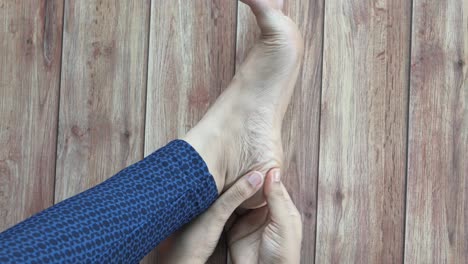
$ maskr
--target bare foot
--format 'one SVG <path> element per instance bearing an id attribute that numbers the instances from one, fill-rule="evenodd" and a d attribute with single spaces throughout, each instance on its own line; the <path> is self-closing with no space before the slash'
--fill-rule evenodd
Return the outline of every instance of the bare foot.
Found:
<path id="1" fill-rule="evenodd" d="M 271 168 L 282 168 L 283 151 L 281 141 L 281 129 L 283 117 L 290 101 L 301 63 L 303 51 L 303 41 L 296 24 L 281 12 L 283 0 L 242 0 L 245 4 L 249 5 L 255 16 L 262 33 L 260 38 L 250 52 L 228 87 L 211 107 L 203 118 L 183 139 L 192 145 L 203 157 L 215 179 L 220 192 L 226 189 L 238 178 L 252 169 L 266 173 Z M 255 196 L 245 203 L 242 207 L 251 208 L 258 207 L 264 203 L 263 192 L 259 191 Z"/>

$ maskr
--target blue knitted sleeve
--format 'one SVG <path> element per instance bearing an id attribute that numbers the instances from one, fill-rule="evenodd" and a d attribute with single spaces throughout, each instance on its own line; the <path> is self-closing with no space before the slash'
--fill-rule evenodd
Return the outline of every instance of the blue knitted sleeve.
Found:
<path id="1" fill-rule="evenodd" d="M 169 235 L 207 209 L 218 196 L 216 185 L 205 163 L 197 152 L 185 141 L 175 140 L 142 160 L 124 169 L 104 182 L 88 190 L 61 202 L 23 221 L 0 234 L 0 263 L 137 263 Z"/>

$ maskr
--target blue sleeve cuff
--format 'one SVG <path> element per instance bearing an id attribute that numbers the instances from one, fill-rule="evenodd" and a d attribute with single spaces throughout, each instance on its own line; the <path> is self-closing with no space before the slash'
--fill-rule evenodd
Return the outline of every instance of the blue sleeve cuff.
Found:
<path id="1" fill-rule="evenodd" d="M 88 190 L 61 202 L 37 214 L 0 234 L 0 263 L 55 263 L 137 263 L 163 240 L 172 233 L 204 211 L 214 202 L 218 195 L 215 182 L 204 161 L 191 145 L 182 140 L 175 140 L 138 162 L 126 168 L 102 183 Z"/>

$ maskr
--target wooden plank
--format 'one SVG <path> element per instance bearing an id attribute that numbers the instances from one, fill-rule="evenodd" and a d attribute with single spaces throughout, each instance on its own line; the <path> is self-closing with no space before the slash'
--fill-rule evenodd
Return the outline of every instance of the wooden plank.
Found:
<path id="1" fill-rule="evenodd" d="M 98 184 L 123 168 L 141 159 L 143 155 L 144 111 L 145 100 L 149 10 L 149 3 L 142 1 L 94 1 L 90 2 L 78 1 L 66 1 L 65 5 L 64 34 L 59 123 L 56 193 L 55 201 L 57 202 Z"/>
<path id="2" fill-rule="evenodd" d="M 0 90 L 0 169 L 0 231 L 53 204 L 56 139 L 59 89 L 62 30 L 63 1 L 48 1 L 18 2 L 1 0 L 0 5 Z"/>
<path id="3" fill-rule="evenodd" d="M 317 224 L 316 263 L 401 263 L 403 258 L 404 208 L 404 193 L 406 158 L 406 133 L 410 30 L 410 1 L 400 0 L 383 0 L 381 1 L 329 1 L 325 6 L 324 55 L 320 139 L 320 155 Z"/>
<path id="4" fill-rule="evenodd" d="M 284 182 L 301 214 L 303 221 L 303 240 L 301 256 L 301 263 L 313 263 L 315 254 L 316 196 L 318 165 L 318 151 L 320 108 L 320 91 L 322 68 L 323 16 L 323 0 L 306 1 L 302 0 L 285 1 L 284 13 L 292 18 L 298 25 L 305 41 L 304 60 L 302 69 L 283 123 L 282 137 L 285 154 Z M 239 3 L 238 17 L 236 65 L 240 65 L 260 34 L 255 19 L 248 6 Z"/>
<path id="5" fill-rule="evenodd" d="M 152 3 L 151 16 L 147 106 L 145 141 L 145 155 L 149 154 L 156 149 L 164 145 L 170 140 L 182 136 L 199 121 L 210 105 L 228 84 L 233 76 L 234 72 L 236 8 L 237 1 L 209 0 L 201 1 L 157 1 Z M 219 263 L 218 259 L 225 259 L 225 251 L 221 250 L 216 252 L 211 263 Z M 154 251 L 145 261 L 149 263 L 157 259 Z"/>
<path id="6" fill-rule="evenodd" d="M 468 2 L 453 0 L 444 1 L 428 0 L 413 0 L 413 23 L 411 67 L 411 80 L 408 164 L 407 208 L 405 255 L 405 263 L 465 263 L 468 259 L 468 96 L 467 68 L 468 54 Z"/>

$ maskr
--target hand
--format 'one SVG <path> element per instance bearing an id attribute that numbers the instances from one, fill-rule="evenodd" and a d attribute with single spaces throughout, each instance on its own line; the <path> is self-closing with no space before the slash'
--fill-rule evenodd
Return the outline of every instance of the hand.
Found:
<path id="1" fill-rule="evenodd" d="M 300 254 L 302 235 L 302 224 L 300 215 L 298 211 L 280 180 L 280 173 L 279 169 L 274 169 L 269 171 L 265 180 L 264 188 L 264 192 L 267 202 L 267 206 L 252 210 L 248 213 L 236 221 L 228 233 L 228 240 L 230 257 L 233 263 L 245 263 L 292 264 L 300 262 Z"/>
<path id="2" fill-rule="evenodd" d="M 208 210 L 168 239 L 160 244 L 159 248 L 161 255 L 162 263 L 205 263 L 212 254 L 217 244 L 226 222 L 237 207 L 257 192 L 263 184 L 263 175 L 259 172 L 254 171 L 241 178 L 234 184 L 222 195 L 218 199 Z"/>

